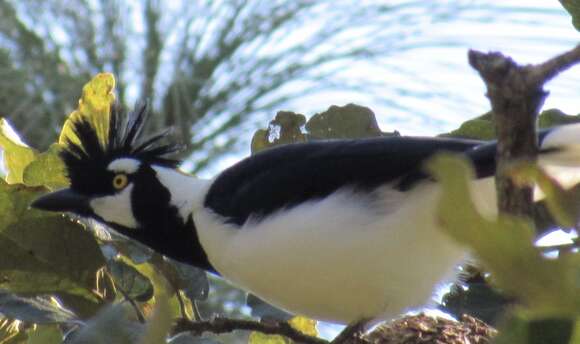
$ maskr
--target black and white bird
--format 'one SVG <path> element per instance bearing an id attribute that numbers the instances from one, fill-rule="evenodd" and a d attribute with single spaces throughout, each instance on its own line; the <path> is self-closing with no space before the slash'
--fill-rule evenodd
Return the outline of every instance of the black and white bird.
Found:
<path id="1" fill-rule="evenodd" d="M 493 214 L 496 207 L 493 177 L 495 166 L 495 143 L 461 139 L 398 137 L 310 142 L 276 147 L 242 160 L 210 180 L 199 179 L 178 170 L 179 161 L 167 157 L 177 149 L 174 144 L 162 144 L 163 134 L 143 139 L 142 130 L 146 120 L 146 110 L 143 105 L 125 117 L 112 111 L 108 139 L 103 141 L 89 121 L 80 119 L 72 124 L 80 142 L 69 141 L 61 153 L 70 182 L 70 187 L 42 196 L 33 203 L 33 207 L 50 211 L 69 212 L 102 222 L 123 235 L 136 240 L 169 257 L 217 274 L 273 304 L 294 313 L 332 322 L 347 323 L 370 318 L 390 318 L 427 302 L 437 284 L 452 276 L 454 268 L 466 255 L 466 250 L 438 229 L 435 212 L 440 191 L 438 184 L 423 173 L 422 164 L 437 152 L 446 151 L 463 155 L 474 164 L 477 176 L 471 185 L 478 191 L 473 194 L 481 211 Z M 579 165 L 580 125 L 568 125 L 541 132 L 541 165 Z"/>

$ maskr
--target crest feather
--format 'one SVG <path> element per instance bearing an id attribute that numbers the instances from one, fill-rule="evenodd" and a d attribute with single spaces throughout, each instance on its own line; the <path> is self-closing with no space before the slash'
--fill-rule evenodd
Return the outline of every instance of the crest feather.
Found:
<path id="1" fill-rule="evenodd" d="M 164 142 L 168 135 L 167 131 L 148 137 L 143 138 L 143 132 L 148 116 L 147 106 L 144 102 L 137 105 L 133 111 L 126 115 L 122 114 L 118 107 L 112 106 L 111 110 L 108 136 L 104 145 L 100 140 L 97 131 L 89 120 L 82 117 L 72 123 L 72 129 L 78 138 L 79 144 L 67 138 L 64 149 L 60 152 L 60 156 L 64 162 L 72 187 L 79 186 L 88 182 L 85 178 L 95 179 L 95 173 L 105 173 L 106 168 L 111 161 L 120 158 L 130 158 L 138 160 L 143 163 L 173 168 L 177 167 L 181 162 L 177 159 L 168 156 L 180 150 L 180 146 L 174 143 L 168 143 Z"/>

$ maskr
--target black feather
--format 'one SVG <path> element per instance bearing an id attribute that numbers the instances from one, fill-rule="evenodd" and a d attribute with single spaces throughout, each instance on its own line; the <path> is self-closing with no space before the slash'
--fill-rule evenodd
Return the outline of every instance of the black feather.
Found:
<path id="1" fill-rule="evenodd" d="M 71 187 L 81 192 L 88 193 L 107 193 L 112 186 L 108 182 L 111 172 L 106 169 L 110 162 L 119 158 L 134 158 L 145 164 L 176 168 L 181 162 L 169 156 L 180 149 L 179 145 L 172 143 L 166 143 L 167 131 L 150 137 L 142 137 L 148 114 L 147 105 L 143 103 L 136 106 L 135 110 L 126 115 L 122 114 L 116 106 L 112 106 L 109 124 L 109 132 L 105 143 L 100 141 L 96 128 L 85 118 L 81 118 L 73 122 L 72 129 L 81 142 L 79 144 L 68 139 L 60 155 L 65 165 L 67 174 L 71 182 Z"/>

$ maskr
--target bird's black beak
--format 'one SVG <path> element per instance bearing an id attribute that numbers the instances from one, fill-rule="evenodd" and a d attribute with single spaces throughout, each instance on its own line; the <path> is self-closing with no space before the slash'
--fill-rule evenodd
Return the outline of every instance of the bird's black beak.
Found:
<path id="1" fill-rule="evenodd" d="M 78 193 L 68 188 L 67 189 L 63 189 L 44 195 L 33 201 L 30 206 L 34 208 L 48 211 L 63 212 L 70 212 L 81 215 L 90 214 L 89 197 Z"/>

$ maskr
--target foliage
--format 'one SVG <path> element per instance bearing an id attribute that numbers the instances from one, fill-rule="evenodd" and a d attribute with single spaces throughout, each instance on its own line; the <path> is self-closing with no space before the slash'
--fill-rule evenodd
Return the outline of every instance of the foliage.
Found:
<path id="1" fill-rule="evenodd" d="M 578 336 L 576 323 L 580 322 L 580 286 L 577 281 L 580 270 L 580 258 L 577 254 L 561 255 L 556 259 L 550 259 L 542 255 L 541 251 L 534 245 L 534 226 L 526 220 L 506 215 L 500 215 L 495 219 L 490 219 L 480 215 L 470 196 L 471 192 L 468 182 L 474 174 L 467 162 L 455 157 L 442 154 L 429 163 L 429 169 L 442 185 L 443 191 L 438 213 L 441 222 L 447 233 L 462 244 L 470 247 L 474 253 L 492 273 L 494 283 L 503 291 L 517 298 L 521 305 L 512 316 L 496 341 L 500 343 L 530 343 L 534 342 L 559 343 L 571 343 L 572 336 Z M 567 191 L 554 184 L 553 180 L 542 179 L 538 185 L 545 190 L 551 190 L 545 194 L 554 203 L 574 197 L 578 199 L 580 195 L 575 191 Z M 540 173 L 525 173 L 526 177 L 539 180 Z M 562 210 L 567 209 L 565 204 L 557 204 Z M 561 329 L 562 331 L 548 331 L 548 329 Z"/>
<path id="2" fill-rule="evenodd" d="M 50 188 L 66 185 L 67 181 L 58 154 L 62 141 L 77 139 L 66 122 L 60 136 L 60 143 L 55 143 L 45 152 L 38 152 L 21 141 L 6 120 L 1 119 L 0 144 L 4 152 L 5 165 L 8 171 L 7 181 L 0 180 L 0 249 L 2 256 L 0 263 L 0 311 L 3 315 L 0 342 L 9 338 L 28 338 L 28 342 L 59 343 L 62 337 L 61 326 L 75 328 L 68 336 L 72 343 L 97 342 L 134 343 L 138 338 L 145 337 L 144 342 L 166 337 L 172 316 L 192 319 L 196 302 L 206 299 L 209 287 L 205 273 L 191 267 L 173 262 L 123 239 L 106 235 L 94 224 L 86 224 L 58 215 L 30 209 L 29 203 Z M 84 87 L 79 106 L 69 117 L 84 116 L 95 123 L 103 136 L 107 131 L 109 110 L 114 100 L 114 77 L 109 74 L 100 74 Z M 143 325 L 144 317 L 167 319 Z M 79 322 L 95 315 L 94 319 L 79 327 Z M 10 323 L 8 319 L 21 321 Z"/>
<path id="3" fill-rule="evenodd" d="M 559 0 L 562 5 L 568 12 L 572 17 L 572 22 L 574 26 L 577 30 L 580 30 L 580 3 L 576 0 Z"/>

